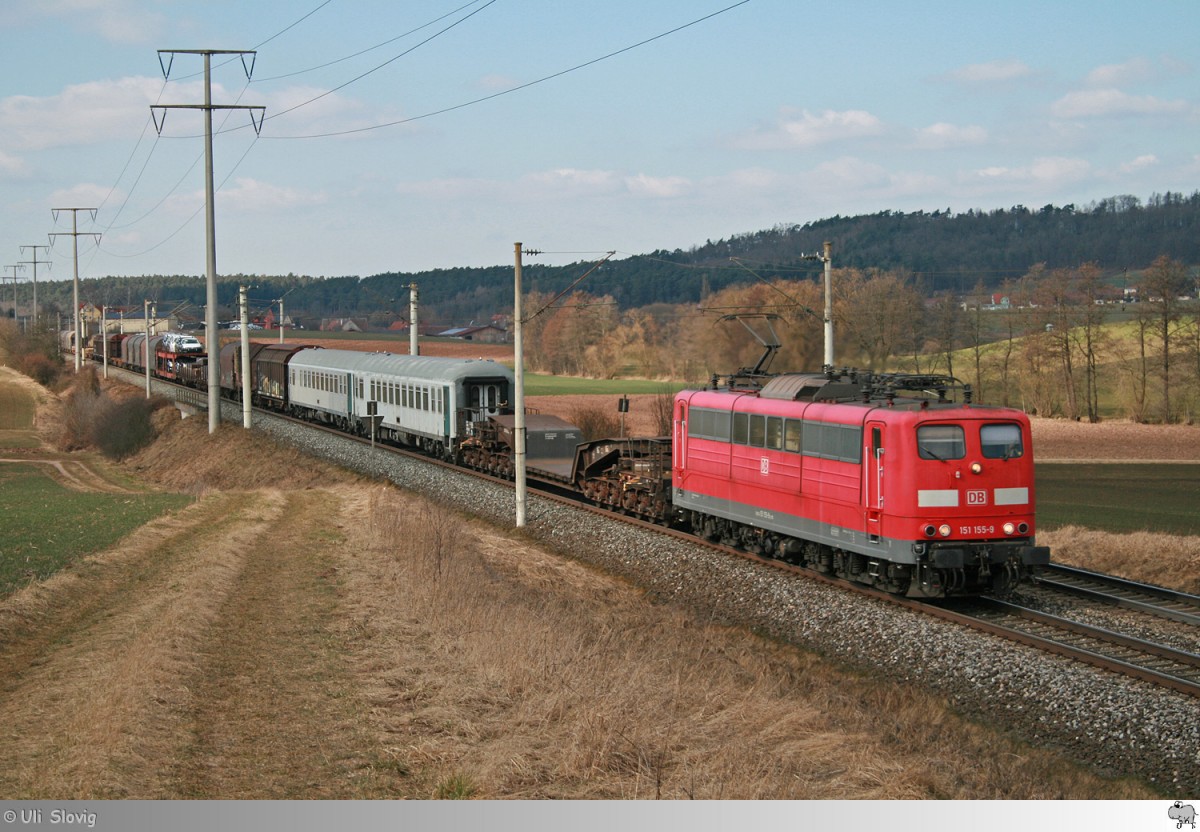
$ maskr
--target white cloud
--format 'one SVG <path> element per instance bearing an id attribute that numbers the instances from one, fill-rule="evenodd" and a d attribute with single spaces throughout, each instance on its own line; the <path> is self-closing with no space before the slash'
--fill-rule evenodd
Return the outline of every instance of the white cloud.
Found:
<path id="1" fill-rule="evenodd" d="M 1015 59 L 1007 59 L 969 65 L 950 72 L 948 76 L 953 80 L 968 84 L 1006 82 L 1020 79 L 1033 75 L 1033 70 L 1022 61 Z"/>
<path id="2" fill-rule="evenodd" d="M 39 0 L 30 5 L 30 11 L 45 17 L 55 17 L 81 30 L 97 33 L 107 41 L 124 44 L 140 44 L 155 41 L 162 37 L 165 28 L 166 18 L 163 14 L 149 11 L 142 5 L 130 0 Z"/>
<path id="3" fill-rule="evenodd" d="M 814 180 L 822 183 L 826 186 L 835 186 L 841 188 L 864 189 L 880 189 L 891 185 L 891 177 L 886 168 L 879 164 L 852 157 L 842 157 L 818 165 L 812 173 Z"/>
<path id="4" fill-rule="evenodd" d="M 834 111 L 829 109 L 817 114 L 805 110 L 798 112 L 788 109 L 775 124 L 742 136 L 734 141 L 736 147 L 749 150 L 774 150 L 805 149 L 833 142 L 873 136 L 883 133 L 883 123 L 875 116 L 863 110 Z"/>
<path id="5" fill-rule="evenodd" d="M 973 177 L 978 180 L 1019 184 L 1046 184 L 1057 185 L 1084 180 L 1092 171 L 1091 165 L 1086 160 L 1063 157 L 1043 157 L 1035 160 L 1030 166 L 1018 167 L 990 166 L 973 171 Z"/>
<path id="6" fill-rule="evenodd" d="M 246 213 L 259 213 L 293 209 L 300 206 L 311 206 L 325 203 L 328 199 L 324 193 L 274 185 L 251 178 L 237 178 L 233 187 L 224 187 L 217 196 L 221 208 Z"/>
<path id="7" fill-rule="evenodd" d="M 621 185 L 619 175 L 611 171 L 601 170 L 586 170 L 570 168 L 561 168 L 532 174 L 524 178 L 526 184 L 553 191 L 564 191 L 611 192 L 619 189 Z"/>
<path id="8" fill-rule="evenodd" d="M 266 137 L 278 136 L 282 138 L 329 133 L 334 134 L 357 130 L 361 132 L 347 134 L 349 138 L 371 138 L 375 131 L 363 129 L 380 124 L 398 121 L 404 117 L 392 107 L 369 110 L 362 100 L 329 92 L 326 88 L 301 85 L 294 85 L 251 100 L 247 97 L 241 104 L 265 106 L 265 118 L 262 135 Z M 231 112 L 226 129 L 249 123 L 249 116 L 244 113 Z M 396 125 L 388 130 L 416 130 L 416 125 Z"/>
<path id="9" fill-rule="evenodd" d="M 51 209 L 62 206 L 97 207 L 110 198 L 111 189 L 92 183 L 81 183 L 71 187 L 57 190 L 52 193 L 49 201 Z M 85 221 L 85 215 L 81 211 L 79 220 L 81 224 Z"/>
<path id="10" fill-rule="evenodd" d="M 1119 64 L 1113 64 L 1096 67 L 1088 75 L 1086 80 L 1089 85 L 1100 87 L 1111 87 L 1144 81 L 1152 77 L 1154 72 L 1153 66 L 1147 59 L 1138 57 Z"/>
<path id="11" fill-rule="evenodd" d="M 1052 104 L 1051 111 L 1055 116 L 1066 118 L 1080 118 L 1110 116 L 1179 114 L 1187 110 L 1187 103 L 1181 100 L 1165 101 L 1152 96 L 1134 96 L 1114 88 L 1070 92 Z"/>
<path id="12" fill-rule="evenodd" d="M 490 74 L 484 76 L 479 79 L 478 86 L 483 90 L 489 92 L 494 92 L 512 89 L 518 86 L 519 82 L 513 77 L 495 74 Z"/>
<path id="13" fill-rule="evenodd" d="M 124 79 L 100 81 L 68 86 L 58 95 L 48 97 L 10 96 L 0 100 L 0 131 L 12 147 L 24 150 L 39 150 L 54 147 L 91 144 L 97 141 L 125 136 L 136 137 L 138 131 L 149 119 L 149 105 L 153 103 L 163 87 L 162 80 L 145 77 L 129 77 Z"/>
<path id="14" fill-rule="evenodd" d="M 691 184 L 689 179 L 679 176 L 653 177 L 640 173 L 634 176 L 626 177 L 624 181 L 627 189 L 633 194 L 654 197 L 675 197 L 685 195 L 690 189 Z"/>
<path id="15" fill-rule="evenodd" d="M 1155 166 L 1159 164 L 1159 159 L 1153 154 L 1146 154 L 1138 157 L 1129 162 L 1122 164 L 1119 169 L 1123 173 L 1133 173 Z"/>
<path id="16" fill-rule="evenodd" d="M 0 176 L 7 179 L 25 177 L 28 173 L 28 167 L 24 160 L 0 150 Z"/>
<path id="17" fill-rule="evenodd" d="M 978 145 L 987 141 L 988 133 L 985 128 L 975 125 L 960 126 L 942 122 L 916 130 L 915 146 L 920 149 L 931 150 L 937 150 L 955 147 Z"/>

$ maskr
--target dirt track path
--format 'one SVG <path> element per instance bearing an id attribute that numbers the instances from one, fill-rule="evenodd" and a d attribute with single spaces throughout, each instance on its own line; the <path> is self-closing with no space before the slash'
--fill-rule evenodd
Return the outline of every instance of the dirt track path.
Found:
<path id="1" fill-rule="evenodd" d="M 52 475 L 64 488 L 84 492 L 131 493 L 129 489 L 106 480 L 84 462 L 77 459 L 42 459 L 31 456 L 26 458 L 8 458 L 0 459 L 0 464 L 25 464 L 46 465 L 51 469 Z"/>
<path id="2" fill-rule="evenodd" d="M 357 708 L 357 695 L 336 636 L 337 600 L 336 569 L 329 551 L 312 551 L 310 542 L 322 539 L 339 544 L 337 501 L 326 492 L 288 492 L 284 513 L 270 522 L 270 533 L 245 560 L 236 591 L 225 598 L 200 656 L 202 667 L 195 688 L 190 731 L 193 741 L 176 776 L 180 794 L 203 798 L 332 798 L 367 795 L 358 789 L 370 790 L 370 763 L 364 750 L 371 744 Z"/>
<path id="3" fill-rule="evenodd" d="M 108 552 L 6 601 L 0 612 L 0 794 L 10 798 L 207 798 L 368 797 L 394 794 L 395 778 L 379 778 L 371 764 L 369 727 L 353 677 L 345 667 L 336 623 L 337 586 L 331 559 L 337 546 L 340 502 L 329 491 L 265 491 L 211 495 L 184 512 L 146 527 L 128 549 Z M 304 552 L 293 548 L 297 540 L 309 541 Z"/>

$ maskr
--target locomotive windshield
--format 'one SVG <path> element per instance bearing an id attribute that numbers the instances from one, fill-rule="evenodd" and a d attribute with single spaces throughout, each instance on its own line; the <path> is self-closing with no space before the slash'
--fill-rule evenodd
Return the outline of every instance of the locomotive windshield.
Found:
<path id="1" fill-rule="evenodd" d="M 982 453 L 985 458 L 1000 459 L 1020 458 L 1023 454 L 1023 445 L 1020 427 L 1015 424 L 994 424 L 981 427 L 981 439 Z"/>
<path id="2" fill-rule="evenodd" d="M 965 456 L 965 443 L 963 429 L 958 425 L 924 425 L 917 428 L 918 452 L 920 457 L 924 459 L 933 459 L 942 461 L 960 459 Z"/>

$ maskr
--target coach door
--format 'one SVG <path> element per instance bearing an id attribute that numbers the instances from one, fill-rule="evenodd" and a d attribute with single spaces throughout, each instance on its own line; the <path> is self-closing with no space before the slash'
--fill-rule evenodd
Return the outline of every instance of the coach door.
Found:
<path id="1" fill-rule="evenodd" d="M 884 507 L 885 437 L 885 424 L 877 422 L 869 422 L 864 433 L 866 439 L 864 464 L 866 524 L 870 542 L 878 542 L 882 534 L 882 518 Z"/>
<path id="2" fill-rule="evenodd" d="M 468 384 L 468 405 L 471 411 L 479 415 L 475 421 L 481 421 L 489 417 L 498 415 L 502 406 L 500 384 L 493 382 L 473 382 Z"/>

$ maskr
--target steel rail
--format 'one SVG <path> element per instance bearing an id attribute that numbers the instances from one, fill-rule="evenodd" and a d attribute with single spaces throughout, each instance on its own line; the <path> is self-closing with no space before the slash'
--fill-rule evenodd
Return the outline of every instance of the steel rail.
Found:
<path id="1" fill-rule="evenodd" d="M 1200 597 L 1186 593 L 1061 564 L 1052 563 L 1035 576 L 1034 582 L 1123 608 L 1147 613 L 1200 627 Z"/>

